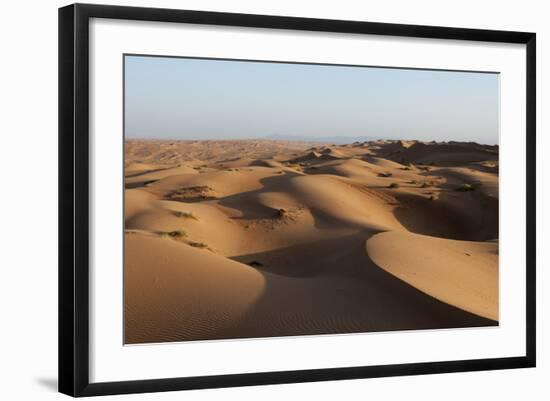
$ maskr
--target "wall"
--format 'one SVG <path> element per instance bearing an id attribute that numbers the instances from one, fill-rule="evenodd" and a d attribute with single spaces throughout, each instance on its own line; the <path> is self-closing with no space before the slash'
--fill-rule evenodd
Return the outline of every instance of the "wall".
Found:
<path id="1" fill-rule="evenodd" d="M 48 400 L 65 398 L 56 393 L 57 254 L 57 8 L 68 3 L 51 0 L 3 3 L 1 34 L 2 57 L 0 80 L 0 95 L 2 100 L 0 173 L 1 177 L 2 247 L 0 252 L 2 275 L 1 285 L 2 325 L 0 332 L 0 365 L 2 381 L 0 393 L 4 399 Z M 544 172 L 550 174 L 548 158 L 544 159 L 549 139 L 541 134 L 548 130 L 548 120 L 543 111 L 548 109 L 549 83 L 544 71 L 548 69 L 550 29 L 542 1 L 505 2 L 501 1 L 398 1 L 374 2 L 341 0 L 332 2 L 285 0 L 259 2 L 242 0 L 233 0 L 230 5 L 222 0 L 154 1 L 109 1 L 114 4 L 151 6 L 343 19 L 495 29 L 537 31 L 538 53 L 538 226 L 538 305 L 539 339 L 548 338 L 548 312 L 550 296 L 542 290 L 549 285 L 549 277 L 544 268 L 550 255 L 543 241 L 548 233 L 549 214 L 542 206 L 549 198 L 548 188 L 542 188 Z M 536 369 L 347 381 L 188 392 L 184 396 L 190 400 L 236 399 L 245 400 L 265 399 L 269 400 L 305 398 L 327 399 L 340 398 L 352 399 L 377 398 L 418 400 L 519 399 L 544 400 L 550 396 L 548 381 L 550 371 L 547 341 L 539 341 L 539 365 Z M 181 400 L 181 392 L 152 395 L 133 395 L 124 399 Z"/>

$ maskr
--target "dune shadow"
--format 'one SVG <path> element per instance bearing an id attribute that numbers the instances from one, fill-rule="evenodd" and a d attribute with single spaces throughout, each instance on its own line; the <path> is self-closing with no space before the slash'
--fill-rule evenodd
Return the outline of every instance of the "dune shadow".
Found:
<path id="1" fill-rule="evenodd" d="M 362 268 L 355 265 L 345 266 L 341 266 L 337 269 L 334 269 L 334 265 L 344 257 L 349 251 L 347 248 L 348 244 L 366 236 L 371 236 L 365 230 L 363 234 L 353 234 L 332 238 L 328 238 L 268 251 L 236 256 L 229 258 L 231 259 L 250 266 L 254 266 L 257 270 L 270 274 L 274 274 L 287 277 L 311 277 L 323 274 L 333 275 L 332 274 L 353 276 L 354 272 L 360 275 Z"/>
<path id="2" fill-rule="evenodd" d="M 288 192 L 288 188 L 290 180 L 295 177 L 301 174 L 285 172 L 286 174 L 267 177 L 260 179 L 259 182 L 262 186 L 258 189 L 246 192 L 239 193 L 219 198 L 217 203 L 221 206 L 236 210 L 240 212 L 240 216 L 231 218 L 237 220 L 252 220 L 257 219 L 272 218 L 276 217 L 276 209 L 263 205 L 257 202 L 258 196 L 263 193 L 268 192 Z"/>
<path id="3" fill-rule="evenodd" d="M 439 329 L 496 326 L 498 322 L 478 316 L 438 300 L 384 271 L 371 260 L 366 251 L 365 241 L 376 232 L 363 230 L 351 235 L 299 245 L 277 250 L 233 257 L 232 259 L 255 267 L 265 278 L 265 287 L 263 293 L 240 320 L 227 332 L 219 333 L 220 338 L 246 338 L 351 333 L 408 330 Z"/>
<path id="4" fill-rule="evenodd" d="M 145 187 L 148 185 L 156 182 L 160 180 L 158 179 L 151 179 L 153 180 L 148 180 L 130 183 L 125 183 L 125 189 L 133 189 Z"/>
<path id="5" fill-rule="evenodd" d="M 459 193 L 448 189 L 437 189 L 438 198 L 434 200 L 419 196 L 411 195 L 401 195 L 397 197 L 401 204 L 393 212 L 396 218 L 408 231 L 419 234 L 457 240 L 481 241 L 490 240 L 498 237 L 498 216 L 499 212 L 498 199 L 490 197 L 480 192 Z"/>
<path id="6" fill-rule="evenodd" d="M 217 199 L 217 203 L 221 206 L 236 210 L 241 214 L 230 218 L 234 220 L 243 220 L 272 219 L 277 220 L 277 210 L 280 208 L 266 206 L 258 202 L 260 195 L 267 192 L 276 192 L 285 193 L 296 197 L 298 204 L 303 205 L 308 203 L 297 194 L 291 191 L 292 186 L 290 181 L 297 177 L 303 177 L 304 175 L 296 173 L 285 172 L 285 174 L 262 178 L 259 181 L 262 187 L 258 189 L 250 191 L 222 197 Z M 313 218 L 313 227 L 321 230 L 326 229 L 344 228 L 357 229 L 363 228 L 363 225 L 341 220 L 315 207 L 307 207 Z"/>

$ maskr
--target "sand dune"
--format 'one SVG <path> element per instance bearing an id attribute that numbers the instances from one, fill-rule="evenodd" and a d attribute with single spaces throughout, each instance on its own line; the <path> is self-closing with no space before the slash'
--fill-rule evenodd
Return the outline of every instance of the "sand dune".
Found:
<path id="1" fill-rule="evenodd" d="M 262 275 L 254 269 L 204 250 L 182 245 L 175 241 L 138 234 L 127 234 L 125 240 L 125 339 L 126 343 L 179 340 L 185 337 L 195 338 L 199 337 L 207 338 L 235 324 L 262 293 L 265 284 Z"/>
<path id="2" fill-rule="evenodd" d="M 498 160 L 498 151 L 491 146 L 482 146 L 477 144 L 467 143 L 448 143 L 444 144 L 432 143 L 422 143 L 418 142 L 408 146 L 403 146 L 390 152 L 384 154 L 386 158 L 403 163 L 435 164 L 444 166 L 461 165 L 479 161 Z"/>
<path id="3" fill-rule="evenodd" d="M 414 141 L 379 141 L 341 145 L 252 140 L 248 141 L 127 141 L 125 148 L 125 254 L 125 342 L 133 343 L 359 332 L 498 325 L 498 163 L 498 147 L 466 143 L 421 143 Z"/>
<path id="4" fill-rule="evenodd" d="M 402 280 L 442 301 L 489 319 L 498 320 L 498 242 L 453 241 L 403 232 L 394 231 L 377 234 L 367 241 L 367 253 L 377 265 Z"/>

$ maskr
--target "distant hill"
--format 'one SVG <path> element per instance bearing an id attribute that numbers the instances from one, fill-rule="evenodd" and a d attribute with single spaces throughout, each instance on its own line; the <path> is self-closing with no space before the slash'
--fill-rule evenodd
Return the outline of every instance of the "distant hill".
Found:
<path id="1" fill-rule="evenodd" d="M 293 135 L 285 135 L 275 134 L 264 137 L 263 139 L 286 141 L 316 142 L 324 143 L 345 144 L 349 143 L 358 142 L 375 141 L 381 138 L 369 136 L 315 136 Z"/>

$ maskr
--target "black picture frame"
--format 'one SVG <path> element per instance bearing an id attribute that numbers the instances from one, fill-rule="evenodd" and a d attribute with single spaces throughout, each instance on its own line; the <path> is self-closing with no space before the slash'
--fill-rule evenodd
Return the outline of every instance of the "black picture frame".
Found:
<path id="1" fill-rule="evenodd" d="M 72 396 L 86 396 L 195 389 L 364 378 L 534 367 L 536 362 L 535 268 L 536 214 L 535 196 L 536 74 L 536 34 L 532 33 L 380 23 L 196 11 L 79 4 L 59 8 L 59 391 Z M 526 44 L 526 150 L 527 154 L 526 275 L 526 354 L 515 357 L 388 365 L 271 372 L 94 383 L 89 382 L 89 230 L 89 131 L 88 101 L 89 21 L 94 17 L 99 18 L 166 22 L 330 32 Z"/>

